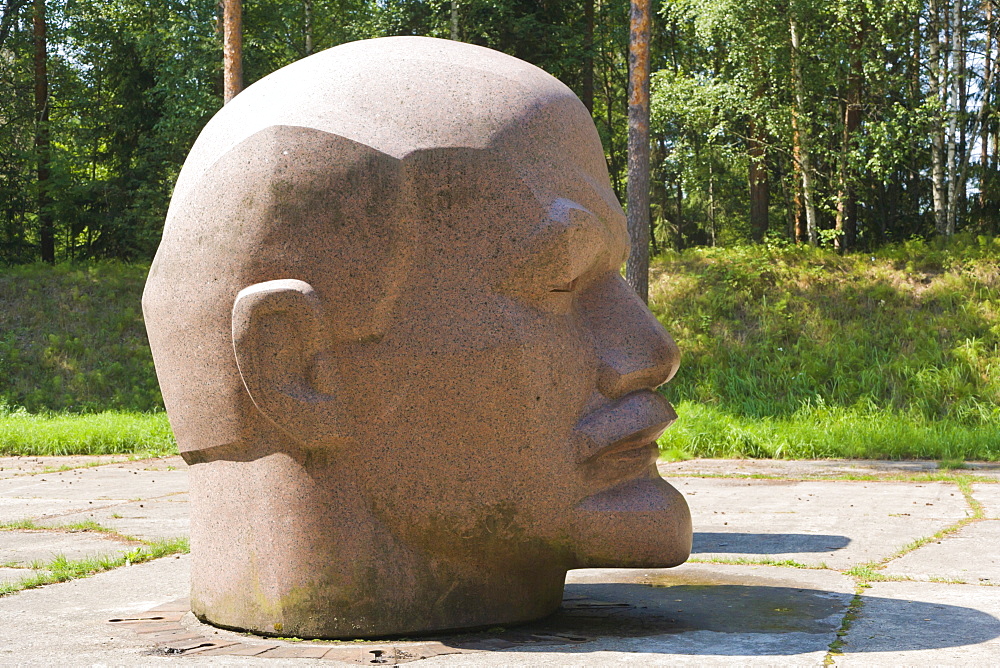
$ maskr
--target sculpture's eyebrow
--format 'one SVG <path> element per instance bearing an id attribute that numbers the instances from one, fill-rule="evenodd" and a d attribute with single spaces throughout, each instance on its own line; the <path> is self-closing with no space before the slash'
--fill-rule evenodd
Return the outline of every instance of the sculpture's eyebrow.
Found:
<path id="1" fill-rule="evenodd" d="M 590 268 L 600 263 L 617 261 L 623 243 L 614 229 L 610 229 L 599 216 L 582 205 L 565 198 L 557 198 L 549 206 L 545 222 L 527 241 L 518 254 L 519 260 L 516 264 L 523 270 L 516 273 L 531 273 L 542 272 L 544 276 L 557 280 L 571 281 L 582 275 Z M 627 251 L 627 240 L 623 246 Z"/>

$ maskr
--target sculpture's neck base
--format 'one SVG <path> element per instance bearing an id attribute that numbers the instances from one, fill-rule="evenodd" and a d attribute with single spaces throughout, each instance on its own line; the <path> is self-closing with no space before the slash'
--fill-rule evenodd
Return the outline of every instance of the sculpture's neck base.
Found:
<path id="1" fill-rule="evenodd" d="M 200 620 L 225 628 L 273 636 L 340 639 L 397 637 L 520 623 L 544 617 L 560 606 L 566 568 L 541 555 L 528 555 L 516 563 L 484 555 L 474 562 L 433 555 L 403 546 L 369 514 L 367 505 L 350 483 L 331 486 L 326 476 L 317 476 L 289 455 L 274 454 L 249 461 L 212 461 L 191 466 L 192 610 Z"/>

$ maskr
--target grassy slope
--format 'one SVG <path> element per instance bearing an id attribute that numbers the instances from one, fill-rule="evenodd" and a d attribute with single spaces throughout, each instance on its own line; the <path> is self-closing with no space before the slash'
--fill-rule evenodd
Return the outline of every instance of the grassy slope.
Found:
<path id="1" fill-rule="evenodd" d="M 954 459 L 1000 459 L 1000 243 L 974 239 L 944 251 L 915 241 L 877 253 L 843 256 L 807 248 L 698 249 L 661 258 L 654 267 L 651 307 L 682 348 L 681 370 L 664 392 L 677 404 L 680 420 L 660 439 L 661 447 L 675 455 L 778 457 L 920 457 Z"/>
<path id="2" fill-rule="evenodd" d="M 1000 243 L 970 241 L 945 251 L 914 242 L 872 255 L 842 256 L 806 248 L 697 249 L 663 257 L 654 263 L 651 306 L 683 350 L 681 369 L 664 391 L 677 405 L 680 418 L 661 440 L 661 447 L 674 456 L 824 457 L 829 456 L 1000 459 Z M 24 406 L 28 413 L 0 408 L 0 452 L 29 454 L 85 452 L 169 451 L 174 445 L 163 413 L 138 305 L 147 267 L 102 264 L 79 267 L 32 266 L 0 269 L 0 406 Z"/>
<path id="3" fill-rule="evenodd" d="M 142 319 L 140 300 L 148 266 L 109 263 L 78 266 L 63 265 L 52 267 L 40 264 L 0 269 L 0 404 L 23 407 L 33 413 L 47 410 L 79 412 L 110 410 L 149 411 L 163 408 Z"/>
<path id="4" fill-rule="evenodd" d="M 110 263 L 79 266 L 33 265 L 0 269 L 0 455 L 87 454 L 137 453 L 164 454 L 177 450 L 164 413 L 141 314 L 140 298 L 148 266 Z"/>

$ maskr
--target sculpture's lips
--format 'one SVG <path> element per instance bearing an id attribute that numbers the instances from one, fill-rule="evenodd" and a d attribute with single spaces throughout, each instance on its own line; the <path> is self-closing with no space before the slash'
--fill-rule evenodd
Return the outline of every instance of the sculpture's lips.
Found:
<path id="1" fill-rule="evenodd" d="M 645 390 L 632 393 L 594 411 L 581 420 L 576 429 L 577 433 L 583 437 L 579 460 L 584 467 L 589 478 L 608 482 L 648 472 L 649 466 L 654 463 L 658 454 L 655 441 L 677 417 L 670 403 L 653 391 Z"/>

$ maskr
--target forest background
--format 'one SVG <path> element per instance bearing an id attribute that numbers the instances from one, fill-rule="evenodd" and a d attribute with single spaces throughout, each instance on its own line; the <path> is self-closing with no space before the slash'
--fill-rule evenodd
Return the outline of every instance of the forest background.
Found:
<path id="1" fill-rule="evenodd" d="M 998 227 L 998 116 L 996 112 L 997 7 L 989 0 L 657 0 L 651 43 L 652 251 L 778 238 L 869 250 L 887 242 L 967 231 L 994 236 Z M 147 261 L 155 250 L 173 181 L 198 131 L 222 104 L 221 9 L 211 0 L 1 0 L 0 31 L 0 263 L 113 258 Z M 605 146 L 612 182 L 622 200 L 626 189 L 628 4 L 622 0 L 250 0 L 243 8 L 245 84 L 315 51 L 360 38 L 406 34 L 451 37 L 505 51 L 539 66 L 567 83 L 591 109 Z"/>
<path id="2" fill-rule="evenodd" d="M 650 147 L 651 306 L 685 351 L 683 372 L 666 389 L 682 417 L 660 445 L 678 455 L 1000 458 L 1000 242 L 1000 114 L 996 114 L 997 10 L 994 0 L 661 0 L 653 3 Z M 173 182 L 198 132 L 223 103 L 222 10 L 213 0 L 0 0 L 0 312 L 0 451 L 28 452 L 32 443 L 91 451 L 172 447 L 138 311 L 138 289 L 159 239 Z M 605 148 L 612 184 L 623 202 L 627 189 L 629 3 L 620 0 L 250 0 L 243 3 L 243 78 L 246 85 L 310 53 L 360 38 L 412 34 L 458 39 L 498 49 L 538 65 L 570 86 L 591 110 Z M 56 415 L 88 415 L 92 426 L 53 427 Z"/>

